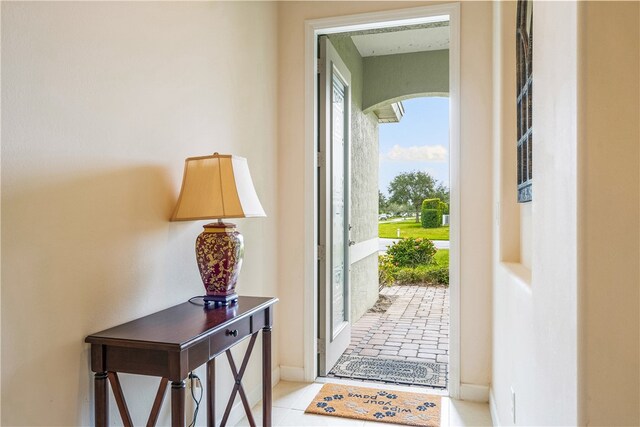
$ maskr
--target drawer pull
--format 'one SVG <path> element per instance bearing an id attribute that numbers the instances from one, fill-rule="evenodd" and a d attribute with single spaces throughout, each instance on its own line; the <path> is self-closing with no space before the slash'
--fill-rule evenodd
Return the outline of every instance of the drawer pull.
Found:
<path id="1" fill-rule="evenodd" d="M 238 335 L 238 330 L 236 329 L 232 330 L 226 330 L 226 335 L 229 336 L 237 337 Z"/>

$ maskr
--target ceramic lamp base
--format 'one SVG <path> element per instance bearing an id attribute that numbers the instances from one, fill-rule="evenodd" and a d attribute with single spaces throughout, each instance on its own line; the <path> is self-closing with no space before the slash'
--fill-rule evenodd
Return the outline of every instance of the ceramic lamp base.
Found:
<path id="1" fill-rule="evenodd" d="M 196 257 L 201 276 L 206 292 L 205 303 L 213 302 L 217 305 L 228 305 L 237 300 L 238 296 L 235 290 L 238 277 L 241 268 L 244 252 L 243 237 L 235 228 L 235 224 L 219 222 L 205 225 L 204 230 L 198 237 L 196 241 Z"/>

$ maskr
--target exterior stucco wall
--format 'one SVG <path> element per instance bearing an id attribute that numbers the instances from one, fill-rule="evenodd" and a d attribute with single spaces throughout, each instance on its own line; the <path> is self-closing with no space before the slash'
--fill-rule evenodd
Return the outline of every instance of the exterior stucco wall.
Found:
<path id="1" fill-rule="evenodd" d="M 351 214 L 351 240 L 357 243 L 377 237 L 378 193 L 378 126 L 376 116 L 372 113 L 364 113 L 362 109 L 364 62 L 350 37 L 338 35 L 328 37 L 351 72 L 352 103 L 351 108 Z M 377 253 L 351 264 L 350 281 L 351 303 L 351 322 L 358 320 L 376 301 L 378 297 Z"/>
<path id="2" fill-rule="evenodd" d="M 352 285 L 351 288 L 351 312 L 353 321 L 359 319 L 377 300 L 379 295 L 378 278 L 378 254 L 375 253 L 353 264 L 351 268 Z M 353 278 L 358 278 L 358 285 L 354 286 Z"/>
<path id="3" fill-rule="evenodd" d="M 363 109 L 369 111 L 376 107 L 387 103 L 391 100 L 396 101 L 422 95 L 448 95 L 449 89 L 449 50 L 431 51 L 368 57 L 364 58 L 364 86 L 366 90 L 363 93 Z"/>

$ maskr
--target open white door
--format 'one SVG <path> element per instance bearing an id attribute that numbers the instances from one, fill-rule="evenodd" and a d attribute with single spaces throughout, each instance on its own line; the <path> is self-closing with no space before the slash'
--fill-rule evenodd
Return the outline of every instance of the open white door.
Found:
<path id="1" fill-rule="evenodd" d="M 326 376 L 350 343 L 351 335 L 349 285 L 349 240 L 350 177 L 349 173 L 350 153 L 350 123 L 351 77 L 349 71 L 325 35 L 319 38 L 319 121 L 318 143 L 319 187 L 318 284 L 319 288 L 318 357 L 319 376 Z"/>

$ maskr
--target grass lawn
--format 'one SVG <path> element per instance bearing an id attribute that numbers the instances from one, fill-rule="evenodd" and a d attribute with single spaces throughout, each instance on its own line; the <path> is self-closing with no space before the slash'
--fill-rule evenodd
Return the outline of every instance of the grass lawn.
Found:
<path id="1" fill-rule="evenodd" d="M 434 261 L 437 263 L 438 267 L 448 267 L 449 263 L 449 250 L 447 249 L 439 249 L 436 253 L 434 257 Z"/>
<path id="2" fill-rule="evenodd" d="M 400 238 L 412 237 L 419 238 L 426 238 L 430 240 L 449 240 L 449 226 L 427 229 L 422 227 L 420 223 L 416 223 L 414 218 L 396 222 L 379 222 L 379 238 L 397 238 L 397 229 L 400 228 Z"/>

